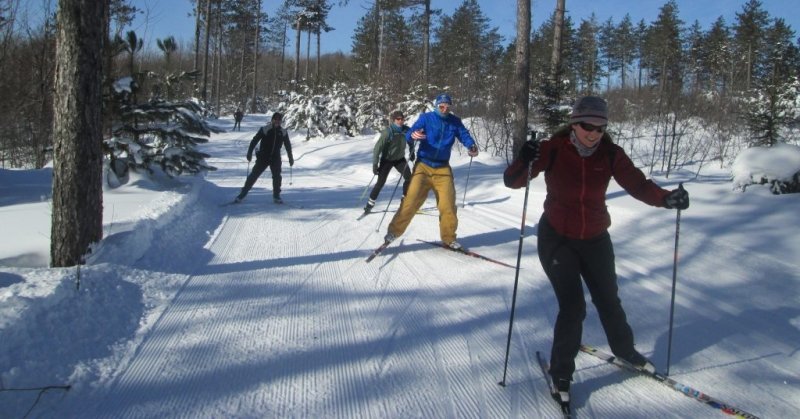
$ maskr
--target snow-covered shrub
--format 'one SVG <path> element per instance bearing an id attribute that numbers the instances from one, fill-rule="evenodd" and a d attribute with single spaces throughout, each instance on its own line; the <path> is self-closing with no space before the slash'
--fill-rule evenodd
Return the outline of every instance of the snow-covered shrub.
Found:
<path id="1" fill-rule="evenodd" d="M 793 193 L 800 192 L 800 146 L 780 143 L 772 147 L 755 147 L 742 151 L 736 158 L 732 167 L 733 186 L 737 189 L 744 190 L 748 186 L 754 184 L 770 184 L 770 189 L 774 194 Z"/>
<path id="2" fill-rule="evenodd" d="M 332 87 L 314 89 L 305 85 L 298 85 L 295 90 L 283 93 L 277 110 L 284 113 L 284 126 L 288 129 L 305 131 L 308 137 L 315 136 L 326 136 L 338 132 L 342 129 L 351 136 L 381 129 L 386 125 L 385 97 L 379 90 L 368 86 L 362 86 L 351 88 L 342 83 L 335 83 Z"/>

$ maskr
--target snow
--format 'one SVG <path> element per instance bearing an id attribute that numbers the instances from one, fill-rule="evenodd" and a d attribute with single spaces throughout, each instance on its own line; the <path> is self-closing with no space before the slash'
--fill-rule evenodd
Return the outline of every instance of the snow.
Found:
<path id="1" fill-rule="evenodd" d="M 755 147 L 745 150 L 737 156 L 732 166 L 733 182 L 735 186 L 740 188 L 753 183 L 759 183 L 762 178 L 770 181 L 774 180 L 788 182 L 799 172 L 800 164 L 800 146 L 789 144 L 780 143 L 772 147 Z"/>
<path id="2" fill-rule="evenodd" d="M 363 202 L 359 199 L 371 177 L 372 135 L 305 140 L 305 132 L 291 132 L 296 166 L 284 165 L 284 205 L 273 205 L 268 170 L 241 205 L 220 205 L 234 198 L 252 165 L 244 160 L 247 144 L 267 115 L 249 116 L 240 131 L 216 134 L 200 149 L 214 156 L 208 162 L 219 169 L 203 178 L 132 177 L 127 185 L 104 191 L 104 237 L 83 268 L 48 269 L 51 169 L 31 171 L 0 170 L 0 403 L 1 417 L 132 417 L 558 417 L 535 359 L 535 351 L 548 352 L 557 304 L 536 256 L 536 227 L 546 189 L 541 178 L 531 183 L 506 387 L 501 386 L 515 270 L 429 246 L 416 239 L 438 241 L 438 222 L 432 195 L 403 236 L 369 264 L 363 260 L 381 242 L 392 213 L 377 212 L 356 222 Z M 671 377 L 760 417 L 800 417 L 800 277 L 797 221 L 798 194 L 772 195 L 766 184 L 736 191 L 730 179 L 758 172 L 738 165 L 731 171 L 704 167 L 699 177 L 688 170 L 654 178 L 662 186 L 673 189 L 682 181 L 691 196 L 691 207 L 681 213 L 677 281 L 670 371 Z M 666 370 L 677 212 L 647 206 L 629 197 L 613 181 L 608 197 L 621 294 L 640 351 Z M 573 387 L 573 407 L 582 418 L 723 417 L 727 415 L 642 377 L 636 377 L 581 353 Z M 472 162 L 465 207 L 459 209 L 459 241 L 469 249 L 515 265 L 525 192 L 502 186 L 503 160 L 482 153 Z M 584 330 L 584 342 L 608 350 L 600 324 L 590 303 Z M 452 159 L 460 205 L 470 158 L 457 146 Z M 762 168 L 786 168 L 783 159 L 797 159 L 789 147 L 773 158 L 763 153 L 753 160 Z M 385 210 L 398 176 L 392 173 L 375 208 Z M 71 389 L 16 390 L 71 385 Z M 233 121 L 221 120 L 222 128 L 230 129 Z"/>

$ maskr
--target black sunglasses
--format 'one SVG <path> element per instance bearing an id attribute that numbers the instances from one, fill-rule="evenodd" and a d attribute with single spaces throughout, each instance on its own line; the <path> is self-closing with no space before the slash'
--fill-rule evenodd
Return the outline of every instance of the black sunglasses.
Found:
<path id="1" fill-rule="evenodd" d="M 580 127 L 585 131 L 590 132 L 595 131 L 602 134 L 606 131 L 607 127 L 607 125 L 596 126 L 594 125 L 583 122 L 579 122 Z"/>

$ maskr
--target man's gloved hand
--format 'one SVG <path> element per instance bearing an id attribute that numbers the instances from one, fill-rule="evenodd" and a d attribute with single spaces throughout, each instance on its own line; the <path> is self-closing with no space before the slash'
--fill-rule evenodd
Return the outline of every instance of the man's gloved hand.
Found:
<path id="1" fill-rule="evenodd" d="M 537 161 L 540 156 L 540 146 L 539 141 L 535 140 L 528 140 L 523 146 L 520 151 L 519 156 L 520 160 L 527 164 L 533 161 Z"/>
<path id="2" fill-rule="evenodd" d="M 247 161 L 250 162 L 252 159 L 252 155 L 248 153 L 246 156 Z"/>
<path id="3" fill-rule="evenodd" d="M 290 166 L 293 166 L 294 162 L 293 158 L 289 158 L 289 162 Z"/>
<path id="4" fill-rule="evenodd" d="M 373 174 L 376 175 L 379 173 L 379 166 L 377 164 L 373 164 Z"/>
<path id="5" fill-rule="evenodd" d="M 681 186 L 677 189 L 673 190 L 665 196 L 664 200 L 664 204 L 667 208 L 671 209 L 675 209 L 684 210 L 688 208 L 690 203 L 689 199 L 689 195 L 687 191 Z"/>
<path id="6" fill-rule="evenodd" d="M 414 163 L 416 156 L 414 151 L 411 151 L 409 156 L 409 160 Z"/>
<path id="7" fill-rule="evenodd" d="M 479 153 L 479 151 L 477 145 L 473 145 L 468 151 L 468 155 L 471 157 L 476 157 Z"/>

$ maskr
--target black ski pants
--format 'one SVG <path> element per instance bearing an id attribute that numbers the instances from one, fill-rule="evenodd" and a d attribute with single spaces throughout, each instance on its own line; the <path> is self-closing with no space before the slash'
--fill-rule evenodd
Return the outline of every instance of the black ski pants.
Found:
<path id="1" fill-rule="evenodd" d="M 562 379 L 571 380 L 575 369 L 575 359 L 580 349 L 583 321 L 586 315 L 586 305 L 583 292 L 582 277 L 596 308 L 612 352 L 617 356 L 630 359 L 631 354 L 635 353 L 633 333 L 619 299 L 613 245 L 607 231 L 596 237 L 585 240 L 569 239 L 558 234 L 543 215 L 539 221 L 537 237 L 539 258 L 543 268 L 550 281 L 559 305 L 559 311 L 556 319 L 549 371 L 554 380 Z"/>
<path id="2" fill-rule="evenodd" d="M 282 177 L 281 172 L 281 159 L 279 155 L 270 162 L 266 159 L 257 158 L 252 170 L 248 176 L 245 183 L 240 192 L 239 198 L 244 198 L 264 171 L 269 167 L 272 175 L 273 193 L 273 197 L 278 198 L 281 192 Z"/>
<path id="3" fill-rule="evenodd" d="M 378 178 L 370 194 L 370 199 L 374 201 L 377 200 L 379 194 L 385 184 L 389 174 L 393 167 L 401 173 L 404 179 L 403 188 L 403 195 L 405 196 L 407 192 L 411 177 L 411 172 L 408 163 L 405 158 L 393 161 L 383 160 L 380 161 L 378 172 Z"/>

